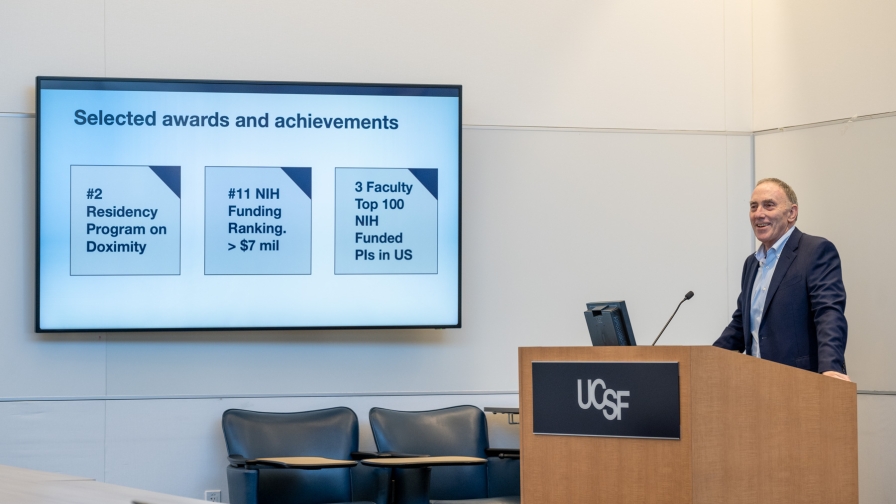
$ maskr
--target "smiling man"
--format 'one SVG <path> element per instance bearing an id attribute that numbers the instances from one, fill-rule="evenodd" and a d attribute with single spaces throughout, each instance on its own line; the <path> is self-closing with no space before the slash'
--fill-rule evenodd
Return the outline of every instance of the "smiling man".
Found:
<path id="1" fill-rule="evenodd" d="M 761 243 L 757 252 L 746 259 L 741 280 L 742 289 L 731 321 L 714 344 L 718 347 L 747 353 L 753 356 L 847 380 L 844 354 L 847 340 L 847 322 L 845 316 L 846 293 L 842 280 L 840 258 L 834 245 L 826 239 L 805 234 L 795 227 L 798 216 L 797 195 L 787 183 L 775 178 L 766 178 L 757 183 L 750 201 L 750 220 L 755 236 Z"/>

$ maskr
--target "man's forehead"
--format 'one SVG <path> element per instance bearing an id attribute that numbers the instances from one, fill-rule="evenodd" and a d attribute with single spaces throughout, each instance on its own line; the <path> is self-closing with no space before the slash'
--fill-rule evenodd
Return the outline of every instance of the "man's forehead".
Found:
<path id="1" fill-rule="evenodd" d="M 754 189 L 751 199 L 751 203 L 768 202 L 777 202 L 786 201 L 787 197 L 782 189 L 773 183 L 763 183 Z"/>

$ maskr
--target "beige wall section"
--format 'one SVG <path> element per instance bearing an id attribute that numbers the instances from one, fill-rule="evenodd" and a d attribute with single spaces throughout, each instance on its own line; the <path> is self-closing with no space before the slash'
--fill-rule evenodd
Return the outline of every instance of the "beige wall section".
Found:
<path id="1" fill-rule="evenodd" d="M 753 231 L 748 219 L 749 202 L 753 186 L 753 137 L 727 137 L 727 203 L 728 237 L 727 272 L 728 283 L 726 313 L 729 317 L 734 312 L 741 289 L 741 280 L 744 261 L 755 249 Z"/>
<path id="2" fill-rule="evenodd" d="M 0 324 L 0 367 L 6 374 L 6 379 L 0 379 L 0 397 L 71 396 L 99 395 L 105 393 L 105 341 L 102 333 L 71 335 L 39 335 L 34 333 L 35 267 L 35 234 L 34 119 L 0 117 L 0 238 Z"/>
<path id="3" fill-rule="evenodd" d="M 756 137 L 756 178 L 778 176 L 793 186 L 799 198 L 800 208 L 799 228 L 805 232 L 826 237 L 835 244 L 840 252 L 848 298 L 846 315 L 849 323 L 849 337 L 846 356 L 849 374 L 863 390 L 896 390 L 896 375 L 893 371 L 892 358 L 896 351 L 891 322 L 892 305 L 896 300 L 892 287 L 896 279 L 896 267 L 891 260 L 896 238 L 892 216 L 896 214 L 896 201 L 892 196 L 892 188 L 896 186 L 896 147 L 892 140 L 896 135 L 896 118 L 879 119 L 760 135 Z M 896 413 L 896 397 L 860 395 L 858 404 L 860 499 L 863 503 L 891 502 L 896 491 L 891 469 L 896 463 L 896 436 L 892 430 Z"/>
<path id="4" fill-rule="evenodd" d="M 69 401 L 34 401 L 0 402 L 0 464 L 36 469 L 95 479 L 109 483 L 202 499 L 204 489 L 222 489 L 225 502 L 229 502 L 226 477 L 227 455 L 221 424 L 222 413 L 229 408 L 276 412 L 307 411 L 340 406 L 351 408 L 359 419 L 359 448 L 365 451 L 376 451 L 367 415 L 372 406 L 403 410 L 426 410 L 466 404 L 482 407 L 514 407 L 518 405 L 517 394 L 489 395 L 440 395 L 169 399 Z M 509 425 L 506 415 L 486 414 L 490 447 L 519 448 L 519 425 Z"/>
<path id="5" fill-rule="evenodd" d="M 34 112 L 34 97 L 35 75 L 57 75 L 102 77 L 104 73 L 104 53 L 103 0 L 33 0 L 24 1 L 11 0 L 0 2 L 0 112 Z"/>
<path id="6" fill-rule="evenodd" d="M 447 0 L 420 3 L 411 0 L 286 2 L 282 1 L 105 1 L 86 1 L 5 2 L 0 9 L 0 47 L 14 47 L 15 51 L 0 51 L 0 65 L 13 70 L 0 83 L 0 111 L 32 112 L 34 74 L 177 78 L 384 82 L 459 83 L 465 86 L 465 122 L 470 124 L 718 130 L 748 131 L 743 117 L 751 99 L 743 90 L 750 63 L 744 52 L 750 48 L 743 11 L 749 0 L 623 1 L 619 0 L 538 2 Z"/>
<path id="7" fill-rule="evenodd" d="M 896 3 L 891 0 L 755 0 L 753 21 L 754 55 L 754 130 L 761 130 L 885 112 L 896 111 L 896 60 L 893 56 L 896 39 L 893 23 L 896 18 Z"/>
<path id="8" fill-rule="evenodd" d="M 831 239 L 840 251 L 848 300 L 849 341 L 846 352 L 848 372 L 862 390 L 896 390 L 896 375 L 891 364 L 896 348 L 890 320 L 896 271 L 892 258 L 896 237 L 893 221 L 896 209 L 892 188 L 896 186 L 896 118 L 891 117 L 758 135 L 755 139 L 755 178 L 774 176 L 789 181 L 799 196 L 801 212 L 798 225 L 803 231 Z M 760 130 L 896 111 L 896 61 L 893 57 L 896 38 L 892 20 L 896 19 L 896 3 L 890 0 L 802 0 L 796 1 L 754 0 L 753 33 L 754 130 Z M 892 502 L 896 491 L 891 469 L 896 465 L 896 438 L 893 431 L 896 396 L 858 396 L 860 500 L 864 503 Z"/>
<path id="9" fill-rule="evenodd" d="M 425 2 L 413 0 L 288 2 L 279 1 L 247 2 L 243 1 L 111 0 L 107 2 L 107 71 L 109 76 L 208 78 L 317 81 L 459 83 L 464 85 L 464 123 L 471 124 L 723 130 L 723 0 L 639 1 L 440 0 Z"/>
<path id="10" fill-rule="evenodd" d="M 22 401 L 18 402 L 0 402 L 0 464 L 55 472 L 104 481 L 106 422 L 106 405 L 104 401 Z M 13 375 L 5 373 L 7 380 Z"/>
<path id="11" fill-rule="evenodd" d="M 753 65 L 752 32 L 753 28 L 752 9 L 753 0 L 724 0 L 725 78 L 725 131 L 753 131 L 753 85 L 752 81 Z"/>
<path id="12" fill-rule="evenodd" d="M 229 502 L 225 471 L 227 454 L 221 426 L 221 414 L 230 408 L 277 412 L 306 411 L 339 406 L 350 407 L 359 419 L 359 448 L 364 451 L 376 451 L 369 423 L 368 413 L 372 406 L 403 410 L 426 410 L 466 404 L 482 407 L 517 407 L 517 395 L 507 395 L 465 395 L 257 398 L 177 400 L 109 401 L 106 406 L 105 482 L 202 499 L 205 489 L 220 489 L 224 491 L 225 502 Z M 508 425 L 506 415 L 487 414 L 489 442 L 492 447 L 519 448 L 519 425 Z"/>
<path id="13" fill-rule="evenodd" d="M 892 195 L 896 180 L 896 117 L 756 136 L 756 179 L 773 176 L 783 179 L 793 186 L 799 198 L 800 216 L 797 225 L 803 232 L 828 238 L 838 247 L 843 264 L 843 275 L 848 297 L 846 314 L 849 324 L 849 338 L 846 357 L 849 374 L 864 390 L 896 390 L 896 375 L 893 371 L 893 357 L 896 353 L 896 339 L 892 335 L 892 313 L 896 297 L 892 288 L 896 281 L 896 266 L 893 261 L 893 251 L 896 247 L 896 200 Z"/>
<path id="14" fill-rule="evenodd" d="M 650 343 L 685 292 L 693 289 L 697 295 L 682 309 L 663 337 L 665 344 L 707 344 L 716 339 L 731 312 L 728 302 L 726 136 L 487 130 L 464 130 L 463 328 L 458 330 L 326 331 L 226 333 L 109 334 L 106 390 L 113 395 L 218 394 L 248 393 L 494 390 L 517 390 L 516 347 L 523 346 L 590 344 L 582 312 L 587 301 L 626 299 L 638 342 Z M 395 371 L 370 377 L 370 366 Z M 239 368 L 248 372 L 220 372 Z"/>
<path id="15" fill-rule="evenodd" d="M 47 336 L 32 333 L 33 119 L 2 118 L 3 189 L 11 193 L 0 205 L 17 218 L 2 221 L 3 231 L 23 246 L 0 249 L 10 281 L 0 286 L 0 298 L 12 331 L 1 342 L 0 360 L 28 379 L 0 384 L 2 397 L 89 396 L 108 394 L 406 390 L 516 389 L 514 348 L 521 344 L 587 344 L 579 306 L 589 299 L 624 297 L 630 301 L 639 339 L 650 339 L 684 291 L 698 293 L 663 337 L 669 343 L 709 342 L 716 336 L 730 311 L 727 279 L 730 239 L 727 201 L 744 189 L 734 181 L 749 172 L 747 137 L 467 129 L 464 148 L 464 329 L 457 331 L 374 331 L 117 335 L 107 347 L 102 334 Z M 740 80 L 749 73 L 747 0 L 627 1 L 496 2 L 386 0 L 375 2 L 218 2 L 41 0 L 0 4 L 3 43 L 2 64 L 14 70 L 0 81 L 0 111 L 33 111 L 33 78 L 35 73 L 148 77 L 434 82 L 464 84 L 466 123 L 724 130 L 729 119 L 741 129 L 749 101 Z M 404 372 L 375 383 L 348 377 L 331 381 L 327 363 L 348 364 L 372 362 L 399 362 Z M 299 363 L 322 372 L 282 381 L 279 374 Z M 216 372 L 237 362 L 253 370 L 249 381 Z M 681 231 L 681 221 L 699 232 Z"/>
<path id="16" fill-rule="evenodd" d="M 516 347 L 523 345 L 585 345 L 589 342 L 582 315 L 584 301 L 626 298 L 639 342 L 650 342 L 686 290 L 697 292 L 663 336 L 665 344 L 709 344 L 731 315 L 730 262 L 747 254 L 740 217 L 729 211 L 749 188 L 752 167 L 749 136 L 465 128 L 464 135 L 463 330 L 116 334 L 38 335 L 33 333 L 34 119 L 0 116 L 0 233 L 7 246 L 0 247 L 0 369 L 14 379 L 0 380 L 0 429 L 14 446 L 0 444 L 0 463 L 86 474 L 112 482 L 200 497 L 203 489 L 225 487 L 219 412 L 228 406 L 294 411 L 347 404 L 363 416 L 372 404 L 411 409 L 469 402 L 483 406 L 516 405 L 515 394 L 476 396 L 443 395 L 445 391 L 517 390 Z M 464 84 L 464 123 L 481 125 L 750 131 L 750 0 L 560 0 L 555 2 L 498 0 L 261 1 L 36 0 L 0 2 L 0 112 L 34 112 L 34 75 L 437 83 Z M 294 394 L 302 392 L 337 394 L 326 398 L 91 400 L 115 395 Z M 347 398 L 342 394 L 416 390 L 433 396 Z M 170 459 L 185 454 L 193 462 L 169 475 Z M 396 370 L 371 381 L 370 368 Z M 18 398 L 61 397 L 35 405 Z M 516 431 L 495 431 L 512 440 Z"/>

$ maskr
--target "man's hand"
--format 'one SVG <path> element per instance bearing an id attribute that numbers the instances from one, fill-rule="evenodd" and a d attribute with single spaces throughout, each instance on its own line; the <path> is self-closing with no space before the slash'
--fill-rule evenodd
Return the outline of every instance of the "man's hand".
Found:
<path id="1" fill-rule="evenodd" d="M 846 381 L 851 381 L 848 375 L 844 374 L 834 371 L 827 371 L 821 374 L 823 374 L 823 375 L 839 379 Z"/>

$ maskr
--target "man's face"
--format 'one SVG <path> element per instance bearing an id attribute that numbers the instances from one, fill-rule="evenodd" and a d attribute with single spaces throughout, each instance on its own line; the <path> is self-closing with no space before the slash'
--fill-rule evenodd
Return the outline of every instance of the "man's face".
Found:
<path id="1" fill-rule="evenodd" d="M 766 250 L 772 247 L 787 231 L 796 221 L 798 213 L 798 206 L 790 202 L 782 189 L 774 183 L 763 183 L 755 188 L 750 201 L 750 220 L 755 236 L 764 245 Z"/>

